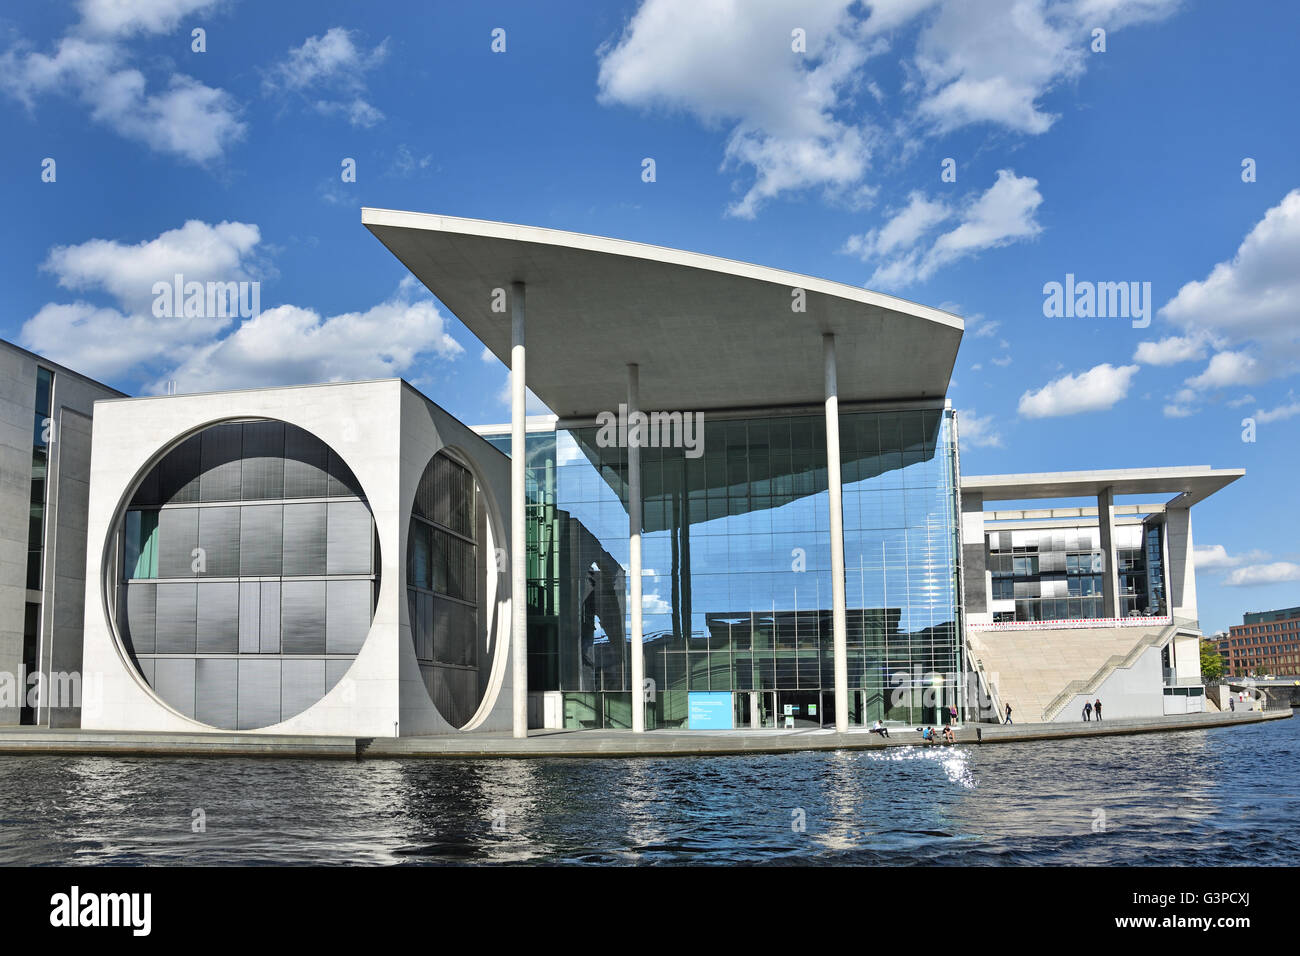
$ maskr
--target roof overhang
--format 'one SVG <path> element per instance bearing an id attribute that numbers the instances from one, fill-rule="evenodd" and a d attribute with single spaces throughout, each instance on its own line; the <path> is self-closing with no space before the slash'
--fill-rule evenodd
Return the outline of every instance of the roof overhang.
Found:
<path id="1" fill-rule="evenodd" d="M 1245 475 L 1245 469 L 1215 469 L 1208 466 L 1169 467 L 979 476 L 962 476 L 961 485 L 962 494 L 981 494 L 985 502 L 1096 497 L 1108 488 L 1116 495 L 1174 495 L 1164 504 L 1169 508 L 1188 508 Z"/>
<path id="2" fill-rule="evenodd" d="M 875 402 L 944 397 L 965 325 L 958 316 L 865 289 L 770 268 L 663 247 L 536 227 L 363 207 L 362 223 L 503 362 L 510 365 L 511 319 L 509 309 L 493 311 L 513 282 L 526 283 L 527 385 L 561 418 L 589 416 L 627 402 L 627 364 L 639 365 L 640 405 L 646 409 L 694 411 L 819 403 L 825 400 L 822 333 L 836 334 L 839 400 Z M 804 311 L 792 309 L 795 288 L 804 290 Z"/>

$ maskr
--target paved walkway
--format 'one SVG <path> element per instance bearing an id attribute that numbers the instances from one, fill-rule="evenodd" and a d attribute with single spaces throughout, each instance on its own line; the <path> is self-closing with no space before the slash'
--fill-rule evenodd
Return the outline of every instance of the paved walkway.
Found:
<path id="1" fill-rule="evenodd" d="M 430 758 L 679 756 L 927 746 L 914 729 L 891 728 L 891 738 L 883 739 L 860 727 L 842 735 L 826 730 L 651 731 L 640 735 L 618 730 L 533 730 L 525 740 L 498 733 L 473 733 L 432 737 L 368 738 L 219 733 L 176 734 L 0 727 L 0 754 L 78 754 L 180 756 L 246 756 L 364 758 Z M 957 731 L 958 744 L 984 744 L 1185 730 L 1290 718 L 1290 708 L 1258 713 L 1212 713 L 1143 719 L 1120 719 L 1098 722 L 965 726 Z"/>

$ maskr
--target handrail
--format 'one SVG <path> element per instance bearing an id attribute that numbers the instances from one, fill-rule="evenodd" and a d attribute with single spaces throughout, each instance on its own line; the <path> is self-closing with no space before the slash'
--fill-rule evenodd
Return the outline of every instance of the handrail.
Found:
<path id="1" fill-rule="evenodd" d="M 1003 713 L 1000 696 L 996 687 L 985 669 L 981 658 L 976 654 L 968 633 L 967 642 L 967 647 L 970 657 L 974 662 L 976 671 L 992 705 L 995 722 L 1001 723 Z"/>
<path id="2" fill-rule="evenodd" d="M 1184 630 L 1199 630 L 1199 621 L 1192 619 L 1174 618 L 1172 622 L 1156 634 L 1144 635 L 1126 655 L 1113 655 L 1087 680 L 1072 680 L 1045 708 L 1042 715 L 1042 722 L 1050 722 L 1072 698 L 1080 694 L 1094 694 L 1107 677 L 1117 669 L 1131 667 L 1144 652 L 1152 647 L 1161 647 L 1177 633 Z"/>

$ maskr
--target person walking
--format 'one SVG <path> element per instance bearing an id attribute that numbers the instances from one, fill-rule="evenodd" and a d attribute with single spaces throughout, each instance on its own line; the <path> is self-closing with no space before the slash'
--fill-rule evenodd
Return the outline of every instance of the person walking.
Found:
<path id="1" fill-rule="evenodd" d="M 1092 703 L 1085 701 L 1082 711 L 1083 721 L 1088 722 L 1090 721 L 1093 707 Z"/>
<path id="2" fill-rule="evenodd" d="M 1102 717 L 1102 703 L 1098 697 L 1093 706 L 1093 710 L 1097 721 L 1101 721 Z"/>
<path id="3" fill-rule="evenodd" d="M 1235 696 L 1229 696 L 1230 711 L 1235 711 L 1235 706 L 1236 700 Z"/>
<path id="4" fill-rule="evenodd" d="M 1004 724 L 1013 724 L 1012 715 L 1013 711 L 1011 705 L 1007 702 L 1005 709 L 1005 717 Z"/>
<path id="5" fill-rule="evenodd" d="M 955 705 L 950 705 L 948 709 L 949 713 L 949 725 L 955 725 L 958 720 L 958 712 Z"/>

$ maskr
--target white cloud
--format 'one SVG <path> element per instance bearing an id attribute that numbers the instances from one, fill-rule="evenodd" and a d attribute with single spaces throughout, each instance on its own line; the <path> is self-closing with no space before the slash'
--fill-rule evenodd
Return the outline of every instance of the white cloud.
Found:
<path id="1" fill-rule="evenodd" d="M 1009 354 L 1004 356 L 992 358 L 991 363 L 996 366 L 1001 367 L 1008 367 L 1012 362 L 1012 358 Z"/>
<path id="2" fill-rule="evenodd" d="M 1203 372 L 1186 380 L 1189 386 L 1199 389 L 1251 384 L 1258 383 L 1270 377 L 1268 366 L 1244 351 L 1222 351 L 1213 356 Z"/>
<path id="3" fill-rule="evenodd" d="M 126 36 L 137 33 L 168 33 L 176 28 L 181 19 L 192 15 L 209 13 L 224 4 L 224 0 L 81 0 L 82 28 L 90 33 L 114 36 Z"/>
<path id="4" fill-rule="evenodd" d="M 52 249 L 43 266 L 66 289 L 113 298 L 114 307 L 80 300 L 70 303 L 48 303 L 23 324 L 19 339 L 26 347 L 98 378 L 134 377 L 158 388 L 172 378 L 183 391 L 391 376 L 404 373 L 421 353 L 451 359 L 463 350 L 445 331 L 443 318 L 414 277 L 406 277 L 391 298 L 364 311 L 324 317 L 311 309 L 285 303 L 242 320 L 229 317 L 155 317 L 153 283 L 171 283 L 178 272 L 188 281 L 255 281 L 269 271 L 260 253 L 261 233 L 255 223 L 223 222 L 215 225 L 196 220 L 136 244 L 100 239 Z"/>
<path id="5" fill-rule="evenodd" d="M 844 245 L 844 251 L 869 262 L 872 258 L 886 256 L 900 249 L 909 249 L 934 227 L 952 217 L 953 212 L 946 202 L 930 200 L 917 190 L 910 194 L 907 206 L 900 210 L 880 228 L 872 230 L 865 234 L 850 236 Z"/>
<path id="6" fill-rule="evenodd" d="M 1162 316 L 1187 330 L 1217 333 L 1236 343 L 1247 340 L 1270 341 L 1294 347 L 1300 334 L 1300 269 L 1295 268 L 1300 259 L 1300 189 L 1295 189 L 1268 211 L 1243 240 L 1232 260 L 1218 263 L 1205 279 L 1189 282 L 1159 311 Z"/>
<path id="7" fill-rule="evenodd" d="M 525 388 L 525 415 L 544 415 L 551 414 L 551 410 L 535 395 L 531 388 Z M 497 395 L 497 399 L 500 404 L 509 408 L 511 404 L 511 390 L 512 372 L 508 370 L 502 387 Z"/>
<path id="8" fill-rule="evenodd" d="M 1287 405 L 1278 406 L 1269 410 L 1257 410 L 1254 416 L 1259 424 L 1263 424 L 1288 419 L 1300 414 L 1300 402 L 1293 402 Z"/>
<path id="9" fill-rule="evenodd" d="M 1190 407 L 1173 404 L 1166 404 L 1163 408 L 1164 417 L 1177 419 L 1190 417 L 1195 414 L 1195 409 Z"/>
<path id="10" fill-rule="evenodd" d="M 1254 396 L 1250 394 L 1247 394 L 1226 402 L 1226 406 L 1235 408 L 1254 403 L 1256 400 Z"/>
<path id="11" fill-rule="evenodd" d="M 495 354 L 486 346 L 484 346 L 480 354 L 480 360 L 485 363 L 491 363 L 497 361 Z"/>
<path id="12" fill-rule="evenodd" d="M 1216 264 L 1205 279 L 1188 282 L 1159 310 L 1162 317 L 1185 330 L 1189 338 L 1213 338 L 1219 350 L 1201 373 L 1186 380 L 1190 387 L 1202 389 L 1255 384 L 1283 375 L 1294 374 L 1300 366 L 1300 269 L 1295 268 L 1300 259 L 1300 189 L 1292 190 L 1250 230 L 1231 260 Z"/>
<path id="13" fill-rule="evenodd" d="M 333 27 L 320 36 L 309 37 L 301 46 L 289 49 L 286 59 L 268 69 L 263 81 L 263 91 L 269 94 L 288 92 L 304 94 L 314 91 L 332 92 L 332 97 L 319 96 L 309 99 L 313 108 L 323 115 L 343 115 L 352 126 L 368 128 L 382 121 L 384 114 L 365 100 L 367 86 L 365 75 L 383 63 L 388 53 L 387 39 L 368 51 L 356 42 L 356 34 L 341 27 Z"/>
<path id="14" fill-rule="evenodd" d="M 1228 586 L 1259 586 L 1285 582 L 1300 581 L 1300 564 L 1288 562 L 1274 562 L 1266 564 L 1241 567 L 1234 570 L 1225 578 L 1223 583 Z"/>
<path id="15" fill-rule="evenodd" d="M 1113 367 L 1107 362 L 1077 375 L 1067 374 L 1034 391 L 1026 391 L 1020 398 L 1018 408 L 1020 414 L 1029 418 L 1058 417 L 1085 412 L 1109 409 L 1126 396 L 1139 367 L 1135 365 Z"/>
<path id="16" fill-rule="evenodd" d="M 1206 339 L 1205 335 L 1189 335 L 1164 337 L 1158 341 L 1146 341 L 1139 343 L 1132 360 L 1145 364 L 1163 366 L 1204 358 Z"/>
<path id="17" fill-rule="evenodd" d="M 82 4 L 83 21 L 58 40 L 52 55 L 33 51 L 23 41 L 0 56 L 0 88 L 34 112 L 38 98 L 48 95 L 73 96 L 88 110 L 91 119 L 123 137 L 141 142 L 156 150 L 202 165 L 219 159 L 247 132 L 237 104 L 226 91 L 210 87 L 187 75 L 172 73 L 163 89 L 151 92 L 144 73 L 130 65 L 129 48 L 121 41 L 136 33 L 164 33 L 172 31 L 183 16 L 215 8 L 219 4 L 194 0 L 152 0 L 134 5 L 110 0 L 93 0 Z"/>
<path id="18" fill-rule="evenodd" d="M 1042 231 L 1034 216 L 1043 199 L 1033 178 L 1017 176 L 1011 169 L 998 170 L 996 182 L 954 214 L 960 221 L 954 228 L 937 236 L 927 247 L 918 242 L 917 226 L 928 218 L 926 213 L 909 213 L 922 204 L 915 197 L 907 208 L 876 233 L 869 233 L 856 244 L 864 259 L 876 258 L 881 234 L 888 236 L 893 257 L 879 264 L 867 284 L 876 288 L 899 288 L 927 279 L 943 266 L 986 250 L 1034 237 Z M 903 239 L 911 237 L 912 246 L 904 251 Z M 904 216 L 909 217 L 903 227 L 894 225 Z M 928 213 L 931 226 L 941 221 Z"/>
<path id="19" fill-rule="evenodd" d="M 984 122 L 1025 134 L 1043 133 L 1054 119 L 1037 102 L 1061 82 L 1083 74 L 1090 26 L 1115 29 L 1143 19 L 1157 19 L 1175 8 L 1177 0 L 915 0 L 745 0 L 644 0 L 619 36 L 599 48 L 598 98 L 602 104 L 685 112 L 706 125 L 727 131 L 723 165 L 753 167 L 754 181 L 728 212 L 751 218 L 765 202 L 784 193 L 813 188 L 860 205 L 876 188 L 866 181 L 873 153 L 901 154 L 916 149 L 919 137 Z M 885 117 L 878 108 L 892 96 L 865 67 L 895 43 L 915 41 L 915 49 L 895 52 L 905 71 L 898 116 Z M 791 30 L 806 30 L 807 53 L 792 52 Z M 877 111 L 863 112 L 859 99 Z M 900 30 L 919 20 L 916 31 Z"/>
<path id="20" fill-rule="evenodd" d="M 174 379 L 185 392 L 393 377 L 412 367 L 420 354 L 453 360 L 464 350 L 446 331 L 444 319 L 430 300 L 410 302 L 399 294 L 362 312 L 345 313 L 325 318 L 312 309 L 282 304 L 245 321 L 228 336 L 195 349 L 181 364 L 153 385 L 153 391 L 161 391 L 164 381 Z"/>
<path id="21" fill-rule="evenodd" d="M 1248 562 L 1260 562 L 1265 560 L 1270 556 L 1266 553 L 1258 550 L 1253 550 L 1242 555 L 1230 555 L 1222 544 L 1194 546 L 1194 565 L 1199 570 L 1207 570 L 1233 568 Z"/>
<path id="22" fill-rule="evenodd" d="M 1003 439 L 996 427 L 992 416 L 980 416 L 972 409 L 965 409 L 960 412 L 958 421 L 959 441 L 963 447 L 1003 447 Z"/>
<path id="23" fill-rule="evenodd" d="M 180 228 L 165 231 L 155 238 L 132 244 L 112 240 L 94 239 L 76 245 L 52 247 L 41 268 L 56 275 L 60 287 L 74 291 L 101 290 L 113 296 L 124 308 L 148 314 L 154 297 L 152 287 L 158 281 L 172 282 L 174 275 L 181 272 L 188 281 L 238 281 L 256 278 L 259 271 L 254 254 L 261 238 L 259 228 L 252 224 L 224 221 L 214 225 L 191 219 Z"/>

